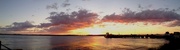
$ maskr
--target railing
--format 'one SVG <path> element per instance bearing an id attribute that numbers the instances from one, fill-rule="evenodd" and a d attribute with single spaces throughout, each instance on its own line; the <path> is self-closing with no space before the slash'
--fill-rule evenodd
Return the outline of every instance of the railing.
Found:
<path id="1" fill-rule="evenodd" d="M 8 50 L 13 50 L 8 47 L 2 44 L 1 45 L 1 41 L 0 40 L 0 45 L 3 47 L 4 47 Z M 2 49 L 1 46 L 0 49 Z"/>

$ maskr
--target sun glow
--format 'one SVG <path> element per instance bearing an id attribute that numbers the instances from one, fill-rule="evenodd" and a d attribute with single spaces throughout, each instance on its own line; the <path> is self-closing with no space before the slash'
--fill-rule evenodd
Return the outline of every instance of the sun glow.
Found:
<path id="1" fill-rule="evenodd" d="M 155 25 L 147 24 L 149 25 L 144 25 L 144 23 L 140 23 L 128 24 L 115 23 L 109 22 L 103 22 L 105 23 L 96 24 L 90 27 L 83 28 L 81 29 L 71 30 L 71 34 L 72 33 L 80 34 L 85 35 L 83 34 L 87 35 L 91 35 L 106 34 L 104 33 L 109 32 L 113 34 L 152 34 L 161 33 L 165 33 L 163 32 L 170 30 L 170 31 L 174 30 L 172 29 L 165 30 L 169 27 L 165 27 L 160 25 Z"/>
<path id="2" fill-rule="evenodd" d="M 107 32 L 117 33 L 120 28 L 118 27 L 123 27 L 123 25 L 119 24 L 120 25 L 115 25 L 118 23 L 103 22 L 105 23 L 97 24 L 96 24 L 90 27 L 79 29 L 73 30 L 71 31 L 72 33 L 85 34 L 95 35 L 104 34 Z"/>
<path id="3" fill-rule="evenodd" d="M 104 33 L 103 32 L 103 28 L 99 27 L 98 25 L 94 25 L 94 26 L 81 29 L 72 30 L 71 32 L 73 33 L 82 34 L 87 34 L 90 35 L 88 34 L 92 35 L 96 35 Z"/>

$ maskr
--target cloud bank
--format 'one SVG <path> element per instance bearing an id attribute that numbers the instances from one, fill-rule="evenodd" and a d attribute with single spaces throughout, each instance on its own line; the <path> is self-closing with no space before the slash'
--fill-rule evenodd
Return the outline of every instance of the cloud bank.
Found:
<path id="1" fill-rule="evenodd" d="M 36 26 L 31 23 L 33 22 L 27 21 L 23 22 L 15 22 L 10 25 L 9 25 L 5 27 L 0 28 L 4 31 L 24 31 L 28 29 L 29 28 L 35 27 Z"/>
<path id="2" fill-rule="evenodd" d="M 105 22 L 110 22 L 125 23 L 134 23 L 141 22 L 155 24 L 159 24 L 167 22 L 174 22 L 168 25 L 169 26 L 173 26 L 171 27 L 176 26 L 180 26 L 180 22 L 179 24 L 180 20 L 180 15 L 173 11 L 160 9 L 150 10 L 149 9 L 138 12 L 134 12 L 128 9 L 122 14 L 120 14 L 116 15 L 115 13 L 113 14 L 108 15 L 104 16 L 104 18 L 100 21 Z"/>
<path id="3" fill-rule="evenodd" d="M 88 10 L 82 9 L 81 10 L 72 12 L 70 14 L 63 12 L 57 13 L 59 12 L 51 12 L 49 17 L 46 18 L 51 22 L 49 23 L 40 23 L 42 24 L 38 27 L 45 28 L 50 28 L 45 30 L 47 31 L 50 32 L 56 32 L 54 33 L 61 32 L 67 32 L 69 30 L 77 29 L 81 28 L 88 27 L 94 24 L 98 18 L 97 19 L 98 15 L 98 14 L 90 12 L 86 11 Z"/>
<path id="4" fill-rule="evenodd" d="M 65 33 L 71 30 L 83 28 L 87 27 L 91 27 L 93 25 L 97 23 L 106 22 L 124 23 L 134 23 L 141 22 L 146 24 L 144 25 L 148 24 L 152 24 L 155 25 L 159 24 L 168 23 L 167 27 L 171 27 L 180 26 L 180 14 L 176 13 L 176 11 L 165 9 L 151 9 L 153 10 L 148 9 L 139 11 L 131 11 L 130 9 L 126 8 L 125 9 L 122 14 L 116 14 L 114 13 L 109 15 L 105 15 L 101 20 L 99 20 L 98 15 L 97 13 L 91 12 L 85 9 L 79 9 L 81 10 L 65 13 L 67 12 L 51 12 L 49 17 L 45 18 L 51 22 L 49 23 L 40 23 L 40 25 L 33 25 L 32 22 L 27 21 L 23 22 L 15 22 L 12 24 L 5 27 L 0 27 L 1 31 L 3 30 L 4 31 L 23 31 L 28 29 L 29 28 L 34 28 L 34 27 L 43 29 L 42 33 L 43 32 L 56 33 Z"/>

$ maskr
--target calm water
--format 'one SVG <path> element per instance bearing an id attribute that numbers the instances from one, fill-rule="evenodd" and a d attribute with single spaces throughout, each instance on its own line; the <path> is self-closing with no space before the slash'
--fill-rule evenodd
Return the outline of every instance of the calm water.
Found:
<path id="1" fill-rule="evenodd" d="M 87 50 L 147 50 L 149 48 L 157 48 L 165 43 L 167 43 L 167 41 L 162 39 L 141 39 L 125 38 L 117 38 L 107 39 L 102 36 L 25 36 L 9 35 L 0 35 L 0 39 L 4 45 L 9 46 L 7 47 L 15 49 L 32 50 L 80 50 L 78 49 Z"/>

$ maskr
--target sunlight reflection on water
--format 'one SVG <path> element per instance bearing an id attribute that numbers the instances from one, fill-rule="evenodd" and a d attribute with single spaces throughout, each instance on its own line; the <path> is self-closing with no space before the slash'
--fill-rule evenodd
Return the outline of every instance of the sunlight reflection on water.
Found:
<path id="1" fill-rule="evenodd" d="M 162 45 L 168 41 L 161 39 L 141 39 L 125 38 L 113 38 L 107 39 L 102 36 L 22 36 L 6 35 L 0 35 L 0 40 L 1 38 L 2 44 L 3 44 L 11 48 L 19 49 L 30 50 L 120 50 L 118 49 L 123 50 L 136 50 L 134 49 L 141 50 L 146 50 L 150 48 L 156 48 L 160 46 L 161 45 Z"/>

